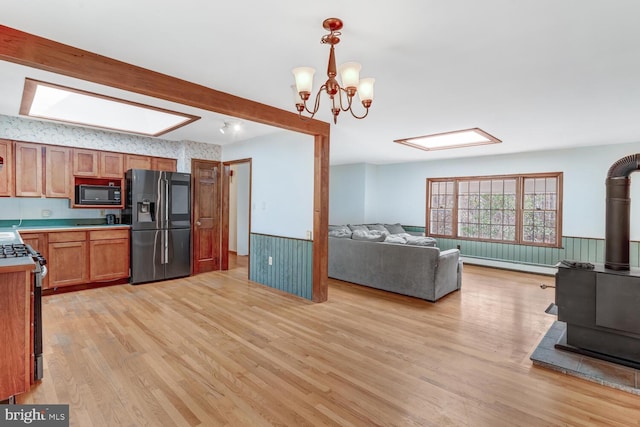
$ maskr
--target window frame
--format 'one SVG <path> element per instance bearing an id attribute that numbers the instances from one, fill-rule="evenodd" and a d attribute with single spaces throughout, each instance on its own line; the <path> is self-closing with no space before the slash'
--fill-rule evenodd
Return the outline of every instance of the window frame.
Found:
<path id="1" fill-rule="evenodd" d="M 509 244 L 529 246 L 558 248 L 562 247 L 563 187 L 563 172 L 546 172 L 539 173 L 475 176 L 432 178 L 426 178 L 426 209 L 425 234 L 437 238 L 447 238 L 459 240 Z M 459 188 L 460 182 L 496 180 L 512 180 L 516 179 L 516 197 L 515 240 L 504 240 L 468 237 L 461 237 L 458 230 L 459 200 Z M 542 178 L 556 178 L 556 186 L 555 232 L 556 230 L 555 242 L 538 242 L 524 241 L 524 203 L 525 193 L 524 185 L 525 179 L 539 179 Z M 432 184 L 436 182 L 453 182 L 453 206 L 451 215 L 452 221 L 451 227 L 452 235 L 431 233 L 432 190 Z"/>

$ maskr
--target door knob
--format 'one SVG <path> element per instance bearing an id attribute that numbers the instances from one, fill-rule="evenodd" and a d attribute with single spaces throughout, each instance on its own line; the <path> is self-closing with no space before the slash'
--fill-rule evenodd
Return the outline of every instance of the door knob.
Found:
<path id="1" fill-rule="evenodd" d="M 201 225 L 201 222 L 200 221 L 196 221 L 196 225 L 199 226 Z"/>

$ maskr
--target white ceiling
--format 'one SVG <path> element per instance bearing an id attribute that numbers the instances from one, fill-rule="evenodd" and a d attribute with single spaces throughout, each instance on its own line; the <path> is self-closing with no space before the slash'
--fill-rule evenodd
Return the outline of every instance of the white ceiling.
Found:
<path id="1" fill-rule="evenodd" d="M 336 48 L 337 64 L 354 59 L 362 64 L 362 77 L 376 77 L 376 96 L 368 118 L 358 121 L 343 113 L 331 130 L 331 164 L 366 162 L 379 164 L 595 145 L 640 142 L 640 2 L 633 0 L 408 0 L 397 2 L 377 0 L 327 0 L 320 2 L 285 0 L 216 2 L 208 0 L 113 0 L 105 3 L 77 0 L 5 1 L 0 24 L 293 112 L 291 68 L 306 65 L 316 68 L 316 89 L 324 80 L 329 47 L 320 43 L 323 19 L 334 16 L 344 19 L 343 40 Z M 0 114 L 17 115 L 23 79 L 27 76 L 203 116 L 202 120 L 162 137 L 222 144 L 279 130 L 255 124 L 246 124 L 246 132 L 231 139 L 217 132 L 226 117 L 10 64 L 0 61 Z M 395 139 L 462 129 L 479 127 L 502 140 L 502 144 L 429 152 L 424 152 L 391 142 Z M 323 97 L 319 119 L 330 121 L 328 102 Z"/>

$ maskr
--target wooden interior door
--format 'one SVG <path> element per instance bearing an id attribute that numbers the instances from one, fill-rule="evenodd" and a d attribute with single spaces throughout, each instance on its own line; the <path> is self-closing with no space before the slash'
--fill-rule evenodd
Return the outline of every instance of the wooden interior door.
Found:
<path id="1" fill-rule="evenodd" d="M 191 172 L 193 181 L 193 274 L 216 270 L 220 269 L 221 262 L 220 257 L 221 236 L 220 231 L 221 207 L 220 186 L 221 162 L 198 160 L 193 159 Z"/>

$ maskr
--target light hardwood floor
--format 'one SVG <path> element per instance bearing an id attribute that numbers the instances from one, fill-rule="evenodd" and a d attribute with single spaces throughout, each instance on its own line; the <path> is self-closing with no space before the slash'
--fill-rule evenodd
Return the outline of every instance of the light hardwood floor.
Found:
<path id="1" fill-rule="evenodd" d="M 185 279 L 136 286 L 122 285 L 49 296 L 44 299 L 45 379 L 29 393 L 18 398 L 18 403 L 69 403 L 72 426 L 200 426 L 336 425 L 345 426 L 588 426 L 640 425 L 640 397 L 538 367 L 533 367 L 528 357 L 555 318 L 543 312 L 553 299 L 553 289 L 540 290 L 540 283 L 553 284 L 553 278 L 466 265 L 462 290 L 433 303 L 331 280 L 327 303 L 315 304 L 245 280 L 236 268 L 229 273 L 207 273 Z"/>

